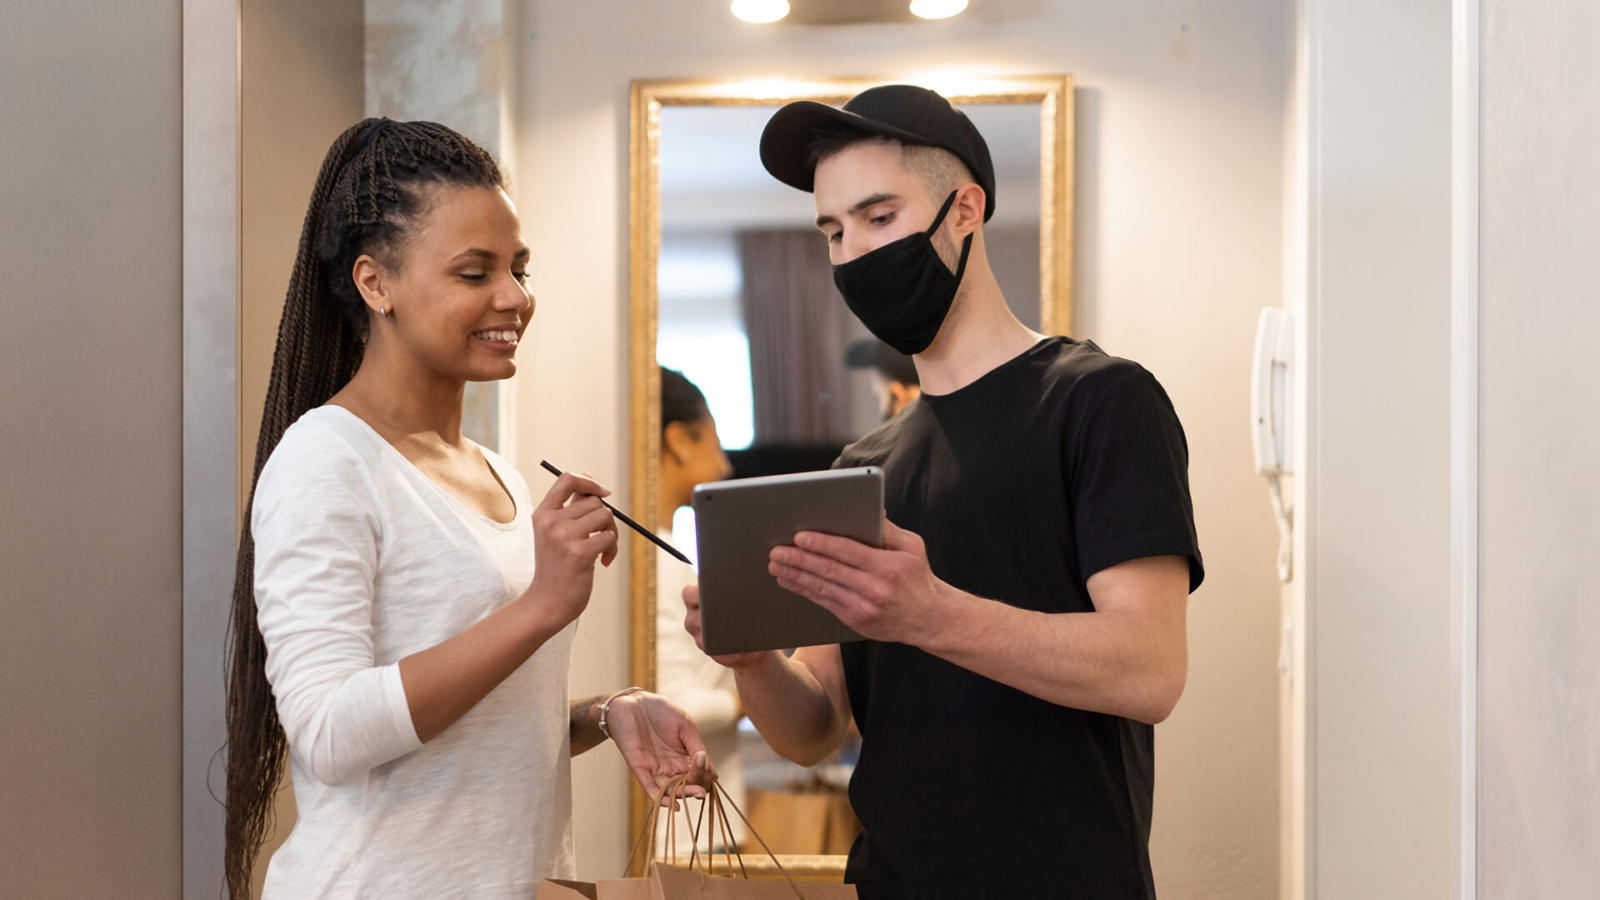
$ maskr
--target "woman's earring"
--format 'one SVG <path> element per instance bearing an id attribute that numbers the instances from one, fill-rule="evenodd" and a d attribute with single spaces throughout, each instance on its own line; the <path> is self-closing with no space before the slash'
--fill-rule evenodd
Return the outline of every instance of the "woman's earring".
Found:
<path id="1" fill-rule="evenodd" d="M 379 309 L 380 316 L 386 318 L 390 316 L 391 312 L 391 308 L 387 304 Z"/>

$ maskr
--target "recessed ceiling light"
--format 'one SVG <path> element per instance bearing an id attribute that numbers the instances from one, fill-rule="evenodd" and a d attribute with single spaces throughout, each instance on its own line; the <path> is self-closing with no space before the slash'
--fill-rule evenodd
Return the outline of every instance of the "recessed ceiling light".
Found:
<path id="1" fill-rule="evenodd" d="M 782 19 L 790 13 L 790 6 L 787 0 L 732 0 L 730 8 L 735 17 L 747 22 L 760 24 L 774 22 Z"/>
<path id="2" fill-rule="evenodd" d="M 951 17 L 965 10 L 968 5 L 968 0 L 911 0 L 909 7 L 911 13 L 925 19 L 941 19 Z"/>

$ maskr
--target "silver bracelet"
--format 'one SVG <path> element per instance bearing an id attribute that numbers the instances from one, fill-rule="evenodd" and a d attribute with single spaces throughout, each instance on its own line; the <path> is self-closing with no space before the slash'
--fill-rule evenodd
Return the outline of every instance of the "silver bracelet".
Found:
<path id="1" fill-rule="evenodd" d="M 607 725 L 608 708 L 611 702 L 620 697 L 630 693 L 643 691 L 643 687 L 635 686 L 630 686 L 617 691 L 608 696 L 600 705 L 600 714 L 598 724 L 598 728 L 607 739 L 611 738 Z"/>

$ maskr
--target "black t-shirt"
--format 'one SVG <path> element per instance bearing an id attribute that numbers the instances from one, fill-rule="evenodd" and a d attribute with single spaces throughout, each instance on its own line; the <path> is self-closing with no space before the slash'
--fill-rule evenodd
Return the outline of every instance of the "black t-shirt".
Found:
<path id="1" fill-rule="evenodd" d="M 865 830 L 851 851 L 846 875 L 864 898 L 1008 897 L 1151 898 L 1154 890 L 1148 852 L 1153 776 L 1153 728 L 1129 719 L 1057 706 L 903 644 L 863 641 L 841 645 L 848 692 L 863 740 L 849 795 Z M 1107 355 L 1092 343 L 1050 337 L 950 395 L 924 395 L 888 423 L 845 449 L 836 465 L 883 467 L 887 517 L 924 538 L 933 574 L 957 588 L 1018 607 L 1049 612 L 1091 612 L 1086 580 L 1097 571 L 1135 558 L 1167 554 L 1189 558 L 1192 591 L 1204 577 L 1187 482 L 1187 443 L 1170 401 L 1154 377 L 1135 363 Z"/>

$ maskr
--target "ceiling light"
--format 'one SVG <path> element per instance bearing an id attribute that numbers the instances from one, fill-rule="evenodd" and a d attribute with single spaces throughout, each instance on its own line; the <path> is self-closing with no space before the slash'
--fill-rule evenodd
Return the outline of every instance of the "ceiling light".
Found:
<path id="1" fill-rule="evenodd" d="M 791 10 L 787 0 L 732 0 L 730 8 L 733 14 L 743 21 L 757 24 L 775 22 L 787 16 Z M 961 0 L 963 6 L 966 4 Z"/>
<path id="2" fill-rule="evenodd" d="M 951 17 L 965 10 L 968 4 L 968 0 L 911 0 L 909 8 L 911 13 L 921 18 L 928 19 L 941 19 Z"/>

